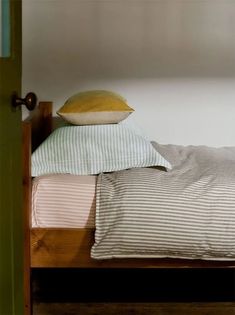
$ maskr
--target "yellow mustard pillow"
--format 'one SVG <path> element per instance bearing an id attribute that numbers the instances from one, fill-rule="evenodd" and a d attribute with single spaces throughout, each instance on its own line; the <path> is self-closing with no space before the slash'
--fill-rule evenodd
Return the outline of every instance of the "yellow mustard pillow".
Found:
<path id="1" fill-rule="evenodd" d="M 123 120 L 129 116 L 134 110 L 128 105 L 126 100 L 120 95 L 110 91 L 100 90 L 93 90 L 89 91 L 81 92 L 70 97 L 65 103 L 57 112 L 57 114 L 67 121 L 75 125 L 87 125 L 106 124 L 110 124 L 117 123 Z"/>

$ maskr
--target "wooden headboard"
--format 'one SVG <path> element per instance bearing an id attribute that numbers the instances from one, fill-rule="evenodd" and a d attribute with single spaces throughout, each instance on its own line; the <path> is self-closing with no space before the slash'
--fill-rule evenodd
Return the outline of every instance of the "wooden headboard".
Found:
<path id="1" fill-rule="evenodd" d="M 38 106 L 35 110 L 31 112 L 29 116 L 23 123 L 23 130 L 25 130 L 23 141 L 24 141 L 23 146 L 30 142 L 32 143 L 32 147 L 31 150 L 34 151 L 45 139 L 51 132 L 52 130 L 52 102 L 40 102 Z M 30 137 L 31 135 L 31 141 L 28 137 Z M 29 131 L 28 127 L 29 129 L 30 127 L 30 133 Z"/>

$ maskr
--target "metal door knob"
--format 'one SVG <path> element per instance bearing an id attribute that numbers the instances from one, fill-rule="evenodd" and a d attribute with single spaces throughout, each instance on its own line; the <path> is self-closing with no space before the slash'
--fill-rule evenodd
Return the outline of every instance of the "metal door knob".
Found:
<path id="1" fill-rule="evenodd" d="M 31 92 L 28 92 L 25 98 L 21 98 L 16 95 L 18 94 L 14 94 L 12 97 L 12 106 L 15 108 L 22 105 L 25 105 L 27 109 L 31 111 L 32 110 L 36 107 L 37 101 L 37 97 L 35 93 Z"/>

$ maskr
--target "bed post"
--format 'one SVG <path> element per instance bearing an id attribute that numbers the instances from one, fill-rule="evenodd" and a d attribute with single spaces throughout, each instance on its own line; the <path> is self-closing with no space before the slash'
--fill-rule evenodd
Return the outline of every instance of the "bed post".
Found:
<path id="1" fill-rule="evenodd" d="M 32 151 L 34 151 L 46 138 L 52 131 L 52 102 L 40 102 L 38 106 L 35 111 L 31 112 L 31 115 L 25 120 L 27 121 L 25 122 L 30 121 L 31 125 L 31 131 Z"/>
<path id="2" fill-rule="evenodd" d="M 23 131 L 22 129 L 23 137 L 23 195 L 23 199 L 24 231 L 24 314 L 27 315 L 31 314 L 31 296 L 30 273 L 30 223 L 31 201 L 31 172 L 30 168 L 31 160 L 31 125 L 29 121 L 23 123 Z"/>
<path id="3" fill-rule="evenodd" d="M 22 124 L 22 135 L 23 141 L 22 145 L 23 163 L 23 205 L 24 227 L 24 315 L 30 315 L 32 310 L 31 307 L 31 270 L 30 247 L 30 239 L 31 217 L 31 196 L 32 192 L 31 189 L 32 185 L 31 172 L 31 154 L 34 149 L 51 133 L 52 129 L 52 102 L 40 102 L 39 105 Z"/>

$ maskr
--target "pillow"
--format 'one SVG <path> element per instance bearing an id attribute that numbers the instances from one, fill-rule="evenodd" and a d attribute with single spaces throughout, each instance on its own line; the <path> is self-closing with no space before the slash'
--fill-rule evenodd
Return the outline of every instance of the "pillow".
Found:
<path id="1" fill-rule="evenodd" d="M 149 141 L 122 125 L 116 124 L 108 125 L 72 126 L 62 127 L 54 131 L 37 149 L 32 155 L 32 176 L 39 176 L 44 174 L 57 173 L 68 173 L 78 175 L 91 175 L 98 174 L 102 172 L 109 172 L 137 167 L 160 166 L 167 168 L 171 168 L 170 163 L 161 156 L 153 147 Z"/>
<path id="2" fill-rule="evenodd" d="M 90 90 L 92 91 L 81 92 L 69 98 L 61 108 L 57 112 L 57 114 L 67 121 L 75 125 L 83 125 L 106 124 L 110 124 L 117 123 L 128 117 L 134 110 L 130 107 L 128 105 L 125 99 L 121 96 L 115 93 L 109 91 L 101 90 Z"/>

